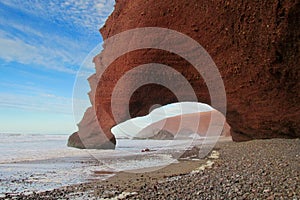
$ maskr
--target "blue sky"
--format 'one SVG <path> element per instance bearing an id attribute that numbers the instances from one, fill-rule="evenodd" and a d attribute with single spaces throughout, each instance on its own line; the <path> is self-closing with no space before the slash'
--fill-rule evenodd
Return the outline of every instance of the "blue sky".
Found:
<path id="1" fill-rule="evenodd" d="M 88 86 L 85 78 L 94 72 L 90 61 L 94 54 L 99 53 L 102 40 L 99 30 L 113 9 L 114 0 L 0 0 L 0 115 L 0 133 L 32 133 L 69 134 L 77 129 L 76 124 L 80 118 L 73 119 L 73 87 L 79 70 L 82 77 L 82 92 L 74 97 L 76 102 L 83 102 L 79 114 L 86 108 Z M 88 61 L 84 59 L 90 54 Z"/>

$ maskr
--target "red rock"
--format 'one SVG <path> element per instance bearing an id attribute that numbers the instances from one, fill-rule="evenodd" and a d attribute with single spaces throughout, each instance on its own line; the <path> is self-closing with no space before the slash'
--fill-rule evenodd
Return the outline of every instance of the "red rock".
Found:
<path id="1" fill-rule="evenodd" d="M 300 67 L 299 44 L 299 21 L 300 5 L 298 0 L 268 1 L 240 1 L 228 0 L 204 1 L 192 0 L 188 1 L 176 0 L 157 1 L 153 0 L 117 0 L 114 11 L 108 19 L 101 31 L 102 37 L 106 39 L 124 31 L 140 27 L 162 27 L 178 31 L 194 39 L 206 49 L 216 63 L 224 82 L 227 98 L 227 110 L 226 119 L 230 126 L 233 140 L 241 141 L 259 138 L 272 138 L 276 137 L 291 138 L 300 137 L 300 118 L 299 93 L 300 89 L 299 72 Z M 117 123 L 130 119 L 123 106 L 128 97 L 119 98 L 119 105 L 115 105 L 118 119 L 114 119 L 111 109 L 112 92 L 119 79 L 127 72 L 137 66 L 147 63 L 160 63 L 170 66 L 183 74 L 193 87 L 200 102 L 211 104 L 211 100 L 206 85 L 195 69 L 184 59 L 167 51 L 152 49 L 144 49 L 130 52 L 121 56 L 112 63 L 103 74 L 99 83 L 95 82 L 97 75 L 92 76 L 89 80 L 92 89 L 90 96 L 99 123 L 103 130 L 100 134 L 104 134 L 107 139 L 103 141 L 114 140 L 110 128 Z M 129 103 L 129 109 L 131 117 L 146 115 L 153 104 L 165 105 L 179 100 L 166 88 L 155 84 L 139 87 L 131 97 Z M 131 87 L 133 83 L 143 80 L 143 76 L 133 76 L 123 87 L 124 90 Z M 99 73 L 103 58 L 100 53 L 94 60 Z M 90 133 L 86 132 L 81 137 L 89 137 Z M 165 71 L 156 72 L 158 76 Z M 123 41 L 129 44 L 133 40 Z M 143 74 L 147 77 L 147 70 Z M 168 74 L 164 76 L 171 78 Z"/>
<path id="2" fill-rule="evenodd" d="M 202 112 L 187 114 L 180 115 L 166 118 L 162 120 L 155 122 L 144 128 L 135 136 L 138 138 L 147 138 L 156 130 L 163 130 L 168 133 L 173 135 L 173 137 L 179 138 L 183 137 L 188 137 L 188 135 L 193 133 L 197 133 L 202 136 L 208 136 L 206 137 L 215 136 L 230 136 L 230 126 L 226 122 L 224 116 L 219 112 L 214 110 L 209 112 Z M 150 137 L 151 140 L 154 137 Z"/>

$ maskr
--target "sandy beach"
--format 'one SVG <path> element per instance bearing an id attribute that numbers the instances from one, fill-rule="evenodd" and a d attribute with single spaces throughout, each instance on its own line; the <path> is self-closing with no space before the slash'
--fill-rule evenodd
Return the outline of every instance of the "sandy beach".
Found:
<path id="1" fill-rule="evenodd" d="M 198 160 L 184 160 L 170 165 L 162 169 L 155 171 L 143 173 L 136 173 L 120 172 L 111 178 L 104 181 L 97 181 L 64 187 L 49 191 L 38 193 L 1 197 L 4 199 L 9 199 L 13 198 L 20 199 L 271 199 L 300 199 L 300 139 L 273 139 L 271 140 L 258 140 L 241 143 L 227 142 L 218 143 L 210 155 L 204 159 Z M 97 173 L 110 173 L 108 172 L 94 172 Z"/>

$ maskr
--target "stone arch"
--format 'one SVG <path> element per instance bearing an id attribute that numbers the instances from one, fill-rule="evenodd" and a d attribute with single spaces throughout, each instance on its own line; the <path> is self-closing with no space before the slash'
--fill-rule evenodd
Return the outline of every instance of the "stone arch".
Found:
<path id="1" fill-rule="evenodd" d="M 189 36 L 201 44 L 210 54 L 218 67 L 225 84 L 228 106 L 227 119 L 232 129 L 233 140 L 240 141 L 258 138 L 267 138 L 282 137 L 289 138 L 300 137 L 300 120 L 299 93 L 300 89 L 299 72 L 299 26 L 296 26 L 299 18 L 299 3 L 295 1 L 282 1 L 281 3 L 269 1 L 264 3 L 251 1 L 238 2 L 233 0 L 229 5 L 224 5 L 224 1 L 205 2 L 196 5 L 192 3 L 186 4 L 179 0 L 168 0 L 162 1 L 158 4 L 155 0 L 144 1 L 139 0 L 135 1 L 118 1 L 112 14 L 101 31 L 103 38 L 107 39 L 126 30 L 142 27 L 162 27 L 178 31 Z M 147 62 L 156 59 L 160 62 L 166 56 L 166 65 L 171 65 L 181 61 L 172 58 L 170 54 L 161 54 L 155 50 L 148 50 L 122 56 L 118 62 L 118 69 L 126 68 L 128 62 Z M 97 113 L 100 123 L 115 124 L 111 118 L 100 117 L 101 115 L 110 116 L 109 109 L 109 96 L 99 107 L 103 108 L 103 113 Z M 197 96 L 202 98 L 198 101 L 210 103 L 209 97 L 206 93 L 204 83 L 191 81 L 193 86 L 198 87 Z M 186 79 L 198 79 L 198 75 L 185 71 L 181 73 L 185 75 L 189 74 Z M 107 58 L 95 57 L 96 65 Z M 79 129 L 89 122 L 79 123 Z M 94 88 L 89 96 L 94 96 L 95 88 Z M 98 77 L 93 76 L 89 81 L 91 82 Z M 168 10 L 164 16 L 159 13 Z M 179 18 L 178 14 L 178 10 L 182 11 Z M 96 116 L 91 116 L 94 121 Z M 140 16 L 142 12 L 147 14 Z M 86 115 L 90 115 L 90 109 Z M 224 9 L 216 9 L 221 7 Z"/>

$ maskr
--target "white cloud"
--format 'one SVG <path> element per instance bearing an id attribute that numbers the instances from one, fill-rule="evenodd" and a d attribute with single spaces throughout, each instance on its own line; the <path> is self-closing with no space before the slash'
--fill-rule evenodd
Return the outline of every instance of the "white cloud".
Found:
<path id="1" fill-rule="evenodd" d="M 8 62 L 15 61 L 24 64 L 39 65 L 48 69 L 75 74 L 85 57 L 87 56 L 93 42 L 83 38 L 77 39 L 70 37 L 58 32 L 50 33 L 31 24 L 25 24 L 17 20 L 11 19 L 4 19 L 0 18 L 0 24 L 4 27 L 10 27 L 23 34 L 15 34 L 9 30 L 0 30 L 0 58 Z M 55 0 L 43 1 L 36 0 L 30 1 L 8 0 L 2 0 L 6 5 L 30 14 L 31 15 L 54 21 L 61 21 L 66 27 L 71 26 L 76 26 L 80 31 L 84 31 L 88 37 L 89 33 L 98 34 L 98 30 L 112 10 L 115 1 L 110 0 L 106 1 L 102 0 L 76 0 L 54 1 Z M 99 43 L 94 40 L 96 46 Z M 90 62 L 89 67 L 94 66 Z M 99 35 L 99 41 L 100 43 L 100 33 Z"/>
<path id="2" fill-rule="evenodd" d="M 56 49 L 49 48 L 42 46 L 39 47 L 28 44 L 23 41 L 19 39 L 12 39 L 6 38 L 0 35 L 0 46 L 3 48 L 0 48 L 0 57 L 8 62 L 15 61 L 24 64 L 36 64 L 41 65 L 49 69 L 70 73 L 76 73 L 76 70 L 68 68 L 63 64 L 67 63 L 76 65 L 74 61 L 72 63 L 72 58 L 70 54 L 62 49 L 60 51 L 56 51 Z"/>
<path id="3" fill-rule="evenodd" d="M 85 88 L 79 88 L 73 97 L 68 97 L 56 95 L 54 91 L 50 89 L 40 88 L 36 84 L 32 83 L 28 83 L 20 84 L 12 83 L 0 82 L 0 88 L 7 88 L 9 92 L 0 92 L 0 108 L 13 108 L 22 110 L 33 111 L 40 111 L 48 113 L 59 113 L 64 114 L 73 115 L 77 122 L 79 122 L 83 115 L 87 107 L 91 105 L 85 91 L 87 91 Z M 11 91 L 15 91 L 12 94 Z M 84 91 L 79 91 L 81 89 Z"/>
<path id="4" fill-rule="evenodd" d="M 72 108 L 72 99 L 64 97 L 59 97 L 53 94 L 52 90 L 39 87 L 34 83 L 28 82 L 19 83 L 19 84 L 12 81 L 8 82 L 3 80 L 0 84 L 0 88 L 5 90 L 0 91 L 0 108 L 12 108 L 21 110 L 34 111 L 43 111 L 45 112 L 71 114 Z M 5 113 L 1 113 L 2 116 Z"/>
<path id="5" fill-rule="evenodd" d="M 86 109 L 90 104 L 86 99 L 68 98 L 60 96 L 57 96 L 53 94 L 42 93 L 38 95 L 33 95 L 31 96 L 26 94 L 20 94 L 0 93 L 0 109 L 4 108 L 5 109 L 9 108 L 26 111 L 33 112 L 38 112 L 50 114 L 61 114 L 73 116 L 74 122 L 77 123 L 81 120 Z M 1 113 L 2 117 L 6 113 Z"/>
<path id="6" fill-rule="evenodd" d="M 21 39 L 18 37 L 10 34 L 4 30 L 0 30 L 0 46 L 3 48 L 0 48 L 0 57 L 7 62 L 15 61 L 24 64 L 40 65 L 48 69 L 69 73 L 75 74 L 86 56 L 88 55 L 89 48 L 85 41 L 79 42 L 75 41 L 71 38 L 68 38 L 64 36 L 45 33 L 43 34 L 40 32 L 29 27 L 26 28 L 27 33 L 33 33 L 35 36 L 33 42 L 29 40 Z M 22 26 L 16 23 L 10 23 L 9 26 L 16 28 L 22 29 Z M 43 35 L 43 37 L 37 37 Z"/>
<path id="7" fill-rule="evenodd" d="M 44 20 L 58 24 L 62 24 L 65 29 L 78 30 L 83 36 L 76 38 L 77 35 L 70 35 L 50 27 L 51 31 L 43 30 L 48 26 L 43 27 L 35 26 L 34 22 L 30 23 L 24 23 L 24 21 L 12 18 L 8 19 L 0 18 L 0 25 L 2 29 L 0 32 L 0 58 L 8 63 L 13 61 L 30 66 L 38 65 L 44 68 L 61 72 L 74 74 L 90 50 L 89 48 L 93 48 L 93 42 L 96 47 L 100 41 L 100 35 L 98 31 L 105 21 L 107 17 L 113 10 L 114 0 L 65 0 L 61 1 L 53 0 L 33 0 L 29 1 L 19 0 L 1 0 L 1 2 L 12 8 Z M 41 111 L 51 113 L 56 113 L 73 114 L 72 107 L 73 99 L 79 109 L 74 113 L 81 116 L 89 102 L 86 93 L 89 88 L 85 85 L 82 93 L 87 99 L 75 99 L 54 95 L 58 93 L 50 91 L 46 91 L 33 85 L 20 85 L 1 82 L 0 87 L 5 87 L 13 88 L 12 92 L 0 92 L 0 107 L 5 108 L 9 107 L 33 111 Z M 79 74 L 79 78 L 87 77 L 93 73 L 93 65 L 91 59 L 95 54 L 100 52 L 101 49 L 95 49 L 89 56 Z M 99 34 L 99 41 L 91 41 L 88 38 L 89 34 L 94 36 Z M 47 77 L 51 79 L 56 77 Z M 37 73 L 36 76 L 42 75 Z M 25 71 L 23 73 L 30 73 Z M 88 84 L 86 80 L 83 81 Z M 14 81 L 12 76 L 12 82 Z"/>
<path id="8" fill-rule="evenodd" d="M 50 18 L 54 20 L 58 20 L 78 26 L 86 28 L 90 31 L 97 31 L 104 23 L 108 15 L 112 12 L 115 1 L 113 0 L 65 0 L 61 1 L 53 0 L 44 1 L 38 0 L 27 1 L 19 0 L 3 0 L 3 3 L 10 6 L 38 16 Z"/>
<path id="9" fill-rule="evenodd" d="M 11 107 L 9 108 L 14 108 L 32 111 L 39 111 L 51 113 L 55 113 L 72 114 L 72 99 L 53 95 L 51 94 L 42 94 L 38 96 L 33 96 L 18 94 L 0 93 L 0 107 L 6 108 Z"/>
<path id="10" fill-rule="evenodd" d="M 14 92 L 19 94 L 22 93 L 26 93 L 28 95 L 36 95 L 43 94 L 45 93 L 45 89 L 42 89 L 38 87 L 33 83 L 30 82 L 28 83 L 19 84 L 10 82 L 0 82 L 0 87 L 2 88 L 6 88 L 10 91 L 14 91 Z M 51 91 L 46 91 L 49 93 L 51 93 Z"/>

